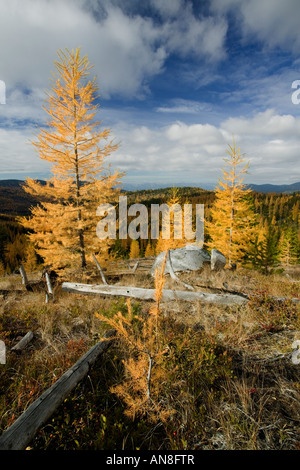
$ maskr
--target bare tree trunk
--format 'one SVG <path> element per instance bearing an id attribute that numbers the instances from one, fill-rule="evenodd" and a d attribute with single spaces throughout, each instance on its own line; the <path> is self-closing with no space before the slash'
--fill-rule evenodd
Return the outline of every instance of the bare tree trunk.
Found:
<path id="1" fill-rule="evenodd" d="M 79 169 L 78 164 L 79 160 L 78 156 L 77 137 L 77 127 L 75 127 L 74 136 L 74 143 L 75 163 L 76 185 L 76 192 L 77 214 L 77 219 L 79 223 L 82 219 L 81 211 L 79 207 L 80 203 L 80 186 Z M 78 230 L 79 240 L 79 246 L 81 257 L 81 267 L 86 268 L 85 246 L 84 241 L 84 236 L 83 231 L 81 228 Z M 77 117 L 77 109 L 75 103 L 74 105 L 74 116 L 75 122 Z M 75 95 L 75 89 L 74 91 L 74 104 L 76 98 Z"/>
<path id="2" fill-rule="evenodd" d="M 80 181 L 79 177 L 78 158 L 78 153 L 77 144 L 75 144 L 75 160 L 76 164 L 75 168 L 76 172 L 76 192 L 77 214 L 77 220 L 79 223 L 82 219 L 81 211 L 79 207 L 80 201 Z M 81 258 L 81 267 L 84 268 L 86 267 L 86 259 L 85 252 L 84 235 L 83 231 L 81 228 L 78 230 L 79 240 L 79 246 Z M 76 132 L 75 134 L 75 139 L 76 137 Z"/>

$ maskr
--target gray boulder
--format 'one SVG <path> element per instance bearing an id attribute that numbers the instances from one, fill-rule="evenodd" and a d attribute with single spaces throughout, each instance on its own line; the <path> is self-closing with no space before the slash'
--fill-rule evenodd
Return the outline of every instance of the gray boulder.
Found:
<path id="1" fill-rule="evenodd" d="M 216 249 L 212 249 L 211 252 L 211 270 L 217 271 L 221 270 L 225 267 L 226 263 L 226 259 L 224 255 L 219 251 Z"/>
<path id="2" fill-rule="evenodd" d="M 194 245 L 188 245 L 181 248 L 169 250 L 170 257 L 172 266 L 174 272 L 187 271 L 195 271 L 201 269 L 204 263 L 211 263 L 211 257 L 209 253 L 205 250 Z M 161 252 L 156 258 L 151 269 L 151 275 L 154 276 L 156 269 L 160 267 L 165 258 L 166 252 Z M 167 260 L 165 268 L 165 273 L 170 275 L 170 270 L 169 261 Z"/>

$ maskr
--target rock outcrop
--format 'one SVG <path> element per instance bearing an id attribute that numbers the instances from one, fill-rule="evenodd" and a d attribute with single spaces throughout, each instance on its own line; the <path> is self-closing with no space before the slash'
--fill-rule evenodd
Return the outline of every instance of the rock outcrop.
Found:
<path id="1" fill-rule="evenodd" d="M 173 249 L 169 250 L 170 257 L 172 266 L 174 272 L 187 271 L 195 271 L 201 269 L 205 263 L 210 265 L 211 261 L 211 257 L 209 253 L 205 250 L 194 245 L 188 245 L 181 248 Z M 151 269 L 151 273 L 154 277 L 156 269 L 160 267 L 165 257 L 166 252 L 161 252 L 156 258 Z M 170 275 L 170 269 L 169 260 L 167 260 L 165 268 L 165 273 Z"/>
<path id="2" fill-rule="evenodd" d="M 213 271 L 217 271 L 221 270 L 225 267 L 226 263 L 226 259 L 224 255 L 218 250 L 216 249 L 212 249 L 211 252 L 211 268 Z"/>

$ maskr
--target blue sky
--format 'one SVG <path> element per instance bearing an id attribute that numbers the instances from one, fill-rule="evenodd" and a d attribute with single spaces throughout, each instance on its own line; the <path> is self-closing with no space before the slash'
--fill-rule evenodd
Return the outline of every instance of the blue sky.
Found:
<path id="1" fill-rule="evenodd" d="M 214 187 L 222 173 L 227 146 L 232 143 L 232 134 L 251 165 L 245 181 L 249 183 L 289 184 L 300 180 L 300 104 L 292 103 L 292 83 L 300 78 L 300 0 L 45 0 L 0 0 L 0 79 L 6 83 L 6 104 L 0 104 L 0 178 L 49 178 L 50 165 L 39 158 L 30 142 L 34 138 L 35 126 L 46 122 L 47 116 L 41 107 L 45 98 L 44 91 L 50 88 L 50 79 L 58 49 L 81 47 L 82 54 L 87 55 L 94 68 L 101 97 L 99 115 L 104 127 L 111 128 L 113 137 L 122 144 L 109 158 L 112 167 L 126 171 L 125 184 L 140 186 L 192 185 Z"/>

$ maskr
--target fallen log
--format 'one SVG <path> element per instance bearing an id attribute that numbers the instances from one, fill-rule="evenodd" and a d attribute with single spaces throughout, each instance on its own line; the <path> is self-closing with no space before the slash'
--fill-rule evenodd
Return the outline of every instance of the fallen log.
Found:
<path id="1" fill-rule="evenodd" d="M 88 372 L 91 366 L 101 354 L 105 352 L 111 344 L 111 340 L 109 340 L 115 333 L 112 329 L 104 337 L 108 339 L 99 342 L 93 347 L 66 372 L 62 375 L 63 376 L 47 390 L 36 401 L 32 403 L 24 413 L 4 432 L 0 438 L 0 450 L 24 450 L 33 438 L 38 430 L 43 426 L 66 397 L 84 377 Z"/>
<path id="2" fill-rule="evenodd" d="M 11 290 L 13 289 L 0 289 L 0 295 L 6 296 L 12 294 L 24 294 L 24 290 L 17 289 Z"/>
<path id="3" fill-rule="evenodd" d="M 40 291 L 45 290 L 45 283 L 43 280 L 37 281 L 28 281 L 27 275 L 25 269 L 23 265 L 20 265 L 19 270 L 20 273 L 22 278 L 22 283 L 27 291 L 30 292 L 36 292 Z"/>
<path id="4" fill-rule="evenodd" d="M 34 336 L 32 331 L 29 331 L 15 346 L 11 348 L 11 351 L 18 352 L 23 350 L 33 338 Z"/>
<path id="5" fill-rule="evenodd" d="M 118 286 L 94 285 L 75 283 L 65 282 L 62 285 L 62 290 L 70 293 L 99 295 L 129 297 L 144 300 L 155 300 L 155 289 L 149 289 L 127 286 Z M 197 292 L 183 291 L 164 289 L 162 293 L 162 300 L 165 301 L 179 300 L 188 301 L 200 301 L 208 303 L 216 303 L 226 305 L 236 304 L 241 305 L 248 301 L 247 299 L 239 295 L 225 294 L 218 294 Z"/>

